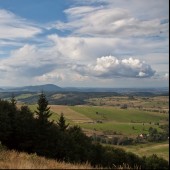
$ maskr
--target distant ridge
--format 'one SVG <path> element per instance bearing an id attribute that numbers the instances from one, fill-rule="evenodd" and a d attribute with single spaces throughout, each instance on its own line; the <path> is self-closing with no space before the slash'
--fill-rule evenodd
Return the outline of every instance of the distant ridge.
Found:
<path id="1" fill-rule="evenodd" d="M 112 92 L 116 93 L 130 95 L 128 94 L 135 95 L 143 96 L 147 95 L 147 96 L 156 94 L 160 94 L 169 95 L 169 89 L 168 87 L 152 88 L 111 88 L 87 87 L 60 87 L 56 85 L 52 84 L 45 84 L 43 85 L 24 86 L 22 87 L 0 87 L 0 92 L 39 92 L 43 91 L 48 92 L 74 92 L 81 93 L 88 92 L 86 93 L 97 92 L 108 93 Z"/>
<path id="2" fill-rule="evenodd" d="M 29 86 L 19 87 L 10 89 L 10 91 L 25 91 L 34 92 L 47 91 L 51 92 L 60 91 L 62 90 L 62 88 L 53 84 L 47 84 L 43 85 Z"/>

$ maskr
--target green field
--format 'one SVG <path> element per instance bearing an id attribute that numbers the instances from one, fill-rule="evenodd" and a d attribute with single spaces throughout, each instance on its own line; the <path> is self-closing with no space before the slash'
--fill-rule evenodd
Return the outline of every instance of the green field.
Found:
<path id="1" fill-rule="evenodd" d="M 169 160 L 169 143 L 167 142 L 163 142 L 165 143 L 153 143 L 143 144 L 137 145 L 121 146 L 116 146 L 116 147 L 125 149 L 127 151 L 132 152 L 140 156 L 147 156 L 145 155 L 149 156 L 153 154 L 155 154 L 159 156 L 165 158 L 163 159 Z"/>
<path id="2" fill-rule="evenodd" d="M 106 132 L 110 131 L 108 132 L 115 132 L 119 134 L 134 136 L 139 135 L 142 133 L 148 133 L 148 130 L 151 126 L 158 129 L 159 130 L 161 130 L 157 127 L 159 126 L 153 125 L 148 124 L 143 126 L 142 124 L 136 123 L 125 123 L 111 122 L 107 122 L 105 123 L 99 123 L 89 124 L 83 123 L 85 124 L 80 124 L 78 125 L 82 127 L 82 128 L 94 130 L 94 129 L 98 131 Z M 134 128 L 134 129 L 132 128 L 133 126 Z"/>
<path id="3" fill-rule="evenodd" d="M 108 121 L 127 122 L 143 122 L 141 123 L 160 122 L 160 121 L 164 122 L 166 118 L 168 118 L 169 117 L 165 114 L 162 114 L 158 113 L 141 111 L 136 109 L 120 109 L 112 107 L 104 106 L 106 107 L 84 106 L 72 106 L 70 108 L 95 120 L 99 120 L 99 119 Z M 98 113 L 98 114 L 95 113 L 99 112 Z"/>
<path id="4" fill-rule="evenodd" d="M 18 96 L 16 96 L 17 101 L 18 100 L 21 99 L 25 99 L 29 97 L 36 96 L 33 94 L 27 93 L 29 94 L 22 94 Z"/>
<path id="5" fill-rule="evenodd" d="M 161 130 L 156 123 L 162 124 L 167 123 L 167 121 L 168 115 L 166 114 L 148 112 L 132 109 L 126 109 L 128 110 L 110 107 L 82 106 L 72 106 L 70 108 L 77 112 L 82 114 L 90 118 L 95 122 L 93 123 L 88 123 L 78 124 L 82 127 L 86 129 L 94 129 L 98 131 L 111 131 L 120 133 L 126 135 L 135 135 L 143 133 L 147 133 L 148 129 L 151 127 L 153 127 L 159 130 Z M 97 121 L 101 121 L 103 123 L 97 123 Z"/>
<path id="6" fill-rule="evenodd" d="M 157 123 L 161 124 L 165 124 L 167 123 L 168 115 L 166 114 L 161 113 L 149 112 L 132 109 L 120 109 L 112 107 L 107 106 L 103 107 L 99 106 L 68 106 L 52 105 L 50 106 L 52 114 L 50 120 L 54 120 L 57 121 L 61 113 L 63 113 L 67 121 L 72 124 L 76 124 L 85 129 L 93 130 L 103 132 L 116 132 L 125 135 L 135 136 L 140 134 L 143 133 L 147 133 L 149 128 L 152 127 L 156 128 L 158 131 L 162 131 L 161 130 L 158 125 L 154 125 Z M 37 105 L 31 105 L 29 106 L 32 111 L 36 110 Z M 98 121 L 102 121 L 99 124 Z"/>

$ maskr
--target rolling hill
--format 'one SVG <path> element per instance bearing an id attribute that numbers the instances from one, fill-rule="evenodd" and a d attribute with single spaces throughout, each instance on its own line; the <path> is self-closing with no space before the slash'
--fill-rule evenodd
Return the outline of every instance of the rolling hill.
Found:
<path id="1" fill-rule="evenodd" d="M 40 85 L 32 86 L 28 86 L 20 87 L 9 89 L 9 91 L 20 91 L 35 92 L 47 91 L 52 92 L 61 91 L 62 89 L 62 88 L 53 84 L 46 84 L 44 85 Z"/>

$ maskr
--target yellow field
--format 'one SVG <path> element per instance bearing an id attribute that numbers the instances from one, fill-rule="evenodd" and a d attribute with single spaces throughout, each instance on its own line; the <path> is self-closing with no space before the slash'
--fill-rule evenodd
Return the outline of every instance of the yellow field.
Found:
<path id="1" fill-rule="evenodd" d="M 71 109 L 67 106 L 57 105 L 50 105 L 50 110 L 54 112 L 54 114 L 60 115 L 62 112 L 66 118 L 67 119 L 72 121 L 76 123 L 84 123 L 93 122 L 93 120 L 84 115 L 77 112 Z"/>

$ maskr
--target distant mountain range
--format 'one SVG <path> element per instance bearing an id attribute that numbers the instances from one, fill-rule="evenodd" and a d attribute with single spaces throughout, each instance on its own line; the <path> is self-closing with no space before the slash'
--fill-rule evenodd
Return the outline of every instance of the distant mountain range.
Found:
<path id="1" fill-rule="evenodd" d="M 0 88 L 0 92 L 39 92 L 43 91 L 50 92 L 114 92 L 127 94 L 131 93 L 146 93 L 144 94 L 149 93 L 147 94 L 154 93 L 158 94 L 161 93 L 168 93 L 169 95 L 169 89 L 168 87 L 162 88 L 83 88 L 71 87 L 67 87 L 63 88 L 53 84 L 46 84 L 44 85 L 27 86 L 21 87 L 8 87 L 4 88 L 2 87 Z"/>
<path id="2" fill-rule="evenodd" d="M 12 88 L 1 89 L 3 88 L 0 89 L 2 91 L 11 92 L 9 91 L 13 92 L 20 91 L 35 92 L 46 91 L 53 92 L 58 91 L 62 91 L 62 88 L 53 84 L 46 84 L 44 85 L 29 86 L 20 87 Z"/>

